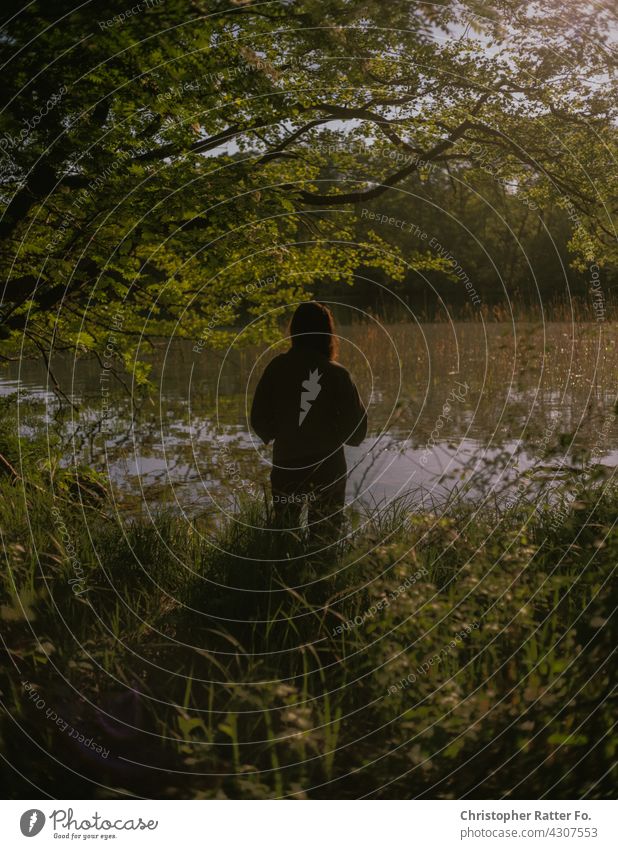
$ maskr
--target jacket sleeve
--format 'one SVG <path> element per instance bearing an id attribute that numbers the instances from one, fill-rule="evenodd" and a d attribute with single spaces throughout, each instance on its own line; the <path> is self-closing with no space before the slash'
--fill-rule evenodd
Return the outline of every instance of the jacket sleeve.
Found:
<path id="1" fill-rule="evenodd" d="M 266 368 L 260 379 L 256 388 L 253 400 L 250 419 L 251 427 L 264 443 L 270 442 L 275 436 L 274 406 L 273 402 L 272 385 L 272 372 L 271 363 Z"/>
<path id="2" fill-rule="evenodd" d="M 351 377 L 347 374 L 347 390 L 344 394 L 345 400 L 343 411 L 345 442 L 346 445 L 357 446 L 365 439 L 367 432 L 367 412 L 361 400 L 356 386 Z"/>

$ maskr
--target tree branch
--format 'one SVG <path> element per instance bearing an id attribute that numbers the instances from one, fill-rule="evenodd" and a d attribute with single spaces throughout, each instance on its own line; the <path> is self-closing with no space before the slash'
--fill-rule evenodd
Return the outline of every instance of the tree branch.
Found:
<path id="1" fill-rule="evenodd" d="M 463 135 L 470 125 L 470 121 L 466 120 L 451 133 L 449 137 L 436 145 L 429 151 L 418 156 L 416 160 L 388 177 L 381 183 L 372 189 L 353 192 L 325 195 L 301 190 L 300 197 L 304 203 L 315 206 L 327 205 L 335 205 L 345 203 L 358 203 L 371 200 L 381 195 L 419 169 L 420 162 L 431 162 L 447 150 Z"/>
<path id="2" fill-rule="evenodd" d="M 419 169 L 421 162 L 431 162 L 453 146 L 473 124 L 470 118 L 466 118 L 458 127 L 451 131 L 447 139 L 442 140 L 430 150 L 423 154 L 418 155 L 415 161 L 396 172 L 372 189 L 345 193 L 323 195 L 318 193 L 301 190 L 300 197 L 304 203 L 315 206 L 322 205 L 337 205 L 343 203 L 358 203 L 371 200 L 381 195 Z M 476 116 L 494 91 L 487 89 L 470 111 L 470 116 Z"/>

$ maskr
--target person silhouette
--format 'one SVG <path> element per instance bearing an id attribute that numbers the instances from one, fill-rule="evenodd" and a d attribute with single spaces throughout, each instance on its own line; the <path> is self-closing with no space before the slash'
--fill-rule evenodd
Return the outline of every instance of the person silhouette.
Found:
<path id="1" fill-rule="evenodd" d="M 266 445 L 274 439 L 271 484 L 275 520 L 279 528 L 299 529 L 303 504 L 307 502 L 310 539 L 332 542 L 339 536 L 342 522 L 347 474 L 344 445 L 358 446 L 367 434 L 367 414 L 355 384 L 346 368 L 336 361 L 338 347 L 333 316 L 327 306 L 315 301 L 299 304 L 292 318 L 289 330 L 291 346 L 288 351 L 275 357 L 267 366 L 256 387 L 251 410 L 251 427 Z"/>

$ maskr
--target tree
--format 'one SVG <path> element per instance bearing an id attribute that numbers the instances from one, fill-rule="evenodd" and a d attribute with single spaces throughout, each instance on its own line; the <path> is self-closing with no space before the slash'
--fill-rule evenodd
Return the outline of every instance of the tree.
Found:
<path id="1" fill-rule="evenodd" d="M 378 267 L 395 279 L 402 279 L 408 267 L 439 269 L 442 261 L 426 250 L 404 258 L 375 233 L 358 242 L 354 228 L 359 209 L 428 167 L 486 170 L 488 161 L 501 160 L 500 173 L 529 204 L 563 206 L 573 225 L 573 243 L 582 264 L 614 262 L 616 61 L 609 34 L 613 13 L 611 0 L 576 6 L 562 0 L 523 3 L 516 0 L 431 4 L 373 0 L 286 0 L 271 3 L 146 0 L 128 9 L 124 1 L 73 5 L 63 0 L 15 6 L 3 22 L 0 44 L 6 86 L 0 127 L 2 260 L 6 273 L 1 318 L 6 357 L 26 343 L 46 357 L 62 347 L 102 355 L 114 331 L 123 332 L 115 353 L 142 381 L 147 369 L 136 365 L 144 341 L 169 332 L 200 340 L 197 348 L 229 341 L 239 315 L 249 322 L 244 339 L 274 335 L 281 309 L 310 292 L 314 275 L 349 284 L 359 264 Z M 345 141 L 334 149 L 333 130 Z"/>

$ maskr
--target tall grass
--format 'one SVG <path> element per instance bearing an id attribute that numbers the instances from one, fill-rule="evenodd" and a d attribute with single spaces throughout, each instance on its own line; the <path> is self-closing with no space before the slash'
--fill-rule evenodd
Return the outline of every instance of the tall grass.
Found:
<path id="1" fill-rule="evenodd" d="M 507 322 L 536 323 L 540 322 L 595 323 L 597 318 L 590 299 L 580 296 L 558 295 L 544 298 L 542 305 L 537 301 L 516 297 L 507 301 L 492 303 L 485 303 L 479 308 L 469 301 L 452 303 L 436 299 L 428 304 L 410 303 L 410 309 L 419 321 L 428 323 L 458 321 L 491 323 L 492 322 Z M 388 302 L 380 304 L 379 309 L 381 320 L 395 323 L 408 320 L 408 314 L 403 314 L 400 306 Z M 616 304 L 609 298 L 604 304 L 604 321 L 612 322 L 617 320 Z M 364 323 L 362 317 L 351 317 L 352 322 Z"/>
<path id="2" fill-rule="evenodd" d="M 150 520 L 125 521 L 83 471 L 50 471 L 33 453 L 26 471 L 15 456 L 0 481 L 0 536 L 7 566 L 2 575 L 2 751 L 13 771 L 9 795 L 29 797 L 35 792 L 70 797 L 408 798 L 413 797 L 602 797 L 614 794 L 616 774 L 615 689 L 610 672 L 617 637 L 614 614 L 618 492 L 594 487 L 558 515 L 556 506 L 521 503 L 517 510 L 491 514 L 470 504 L 452 504 L 447 514 L 417 512 L 406 500 L 366 516 L 329 557 L 308 548 L 304 538 L 269 531 L 265 505 L 250 505 L 221 528 L 161 513 Z M 94 744 L 88 746 L 62 728 L 55 715 Z"/>

